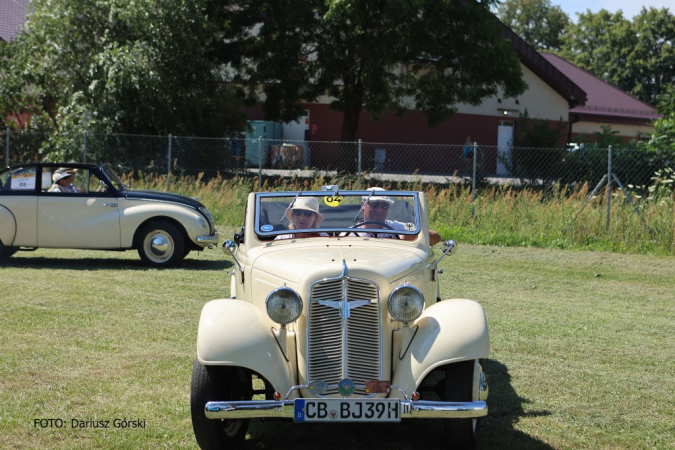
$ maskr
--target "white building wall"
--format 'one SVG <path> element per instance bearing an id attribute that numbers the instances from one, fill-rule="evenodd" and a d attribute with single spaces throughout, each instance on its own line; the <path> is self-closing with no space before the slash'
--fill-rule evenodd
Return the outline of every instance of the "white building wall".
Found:
<path id="1" fill-rule="evenodd" d="M 594 132 L 602 132 L 601 126 L 606 125 L 611 125 L 612 131 L 619 131 L 618 136 L 633 138 L 637 138 L 639 134 L 651 134 L 655 131 L 653 126 L 647 124 L 643 125 L 618 124 L 612 123 L 588 122 L 580 121 L 572 125 L 572 132 L 581 134 L 582 133 L 592 138 Z"/>
<path id="2" fill-rule="evenodd" d="M 568 121 L 569 107 L 567 100 L 521 63 L 524 79 L 528 86 L 527 90 L 521 95 L 514 99 L 501 98 L 501 103 L 498 102 L 498 97 L 489 98 L 480 105 L 476 106 L 464 104 L 458 105 L 458 113 L 494 116 L 517 117 L 527 109 L 530 118 L 542 119 L 556 121 L 561 120 Z"/>
<path id="3" fill-rule="evenodd" d="M 486 99 L 483 103 L 477 106 L 466 104 L 457 104 L 458 114 L 470 114 L 510 118 L 516 118 L 527 109 L 530 118 L 542 119 L 556 121 L 560 120 L 567 121 L 569 114 L 568 101 L 526 67 L 521 64 L 525 82 L 527 83 L 528 88 L 525 93 L 514 99 L 506 99 L 499 96 Z M 316 102 L 320 104 L 328 104 L 332 99 L 326 96 L 322 96 Z M 414 97 L 408 97 L 403 100 L 409 105 L 414 105 Z"/>

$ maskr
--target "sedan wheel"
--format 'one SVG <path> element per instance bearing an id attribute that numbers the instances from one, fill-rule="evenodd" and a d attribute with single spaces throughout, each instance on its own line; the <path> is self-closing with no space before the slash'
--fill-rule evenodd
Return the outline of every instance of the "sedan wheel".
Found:
<path id="1" fill-rule="evenodd" d="M 15 254 L 19 249 L 18 247 L 8 247 L 1 243 L 0 241 L 0 259 L 3 259 L 8 258 Z"/>
<path id="2" fill-rule="evenodd" d="M 185 245 L 183 237 L 179 230 L 173 225 L 167 222 L 157 222 L 146 225 L 141 232 L 138 249 L 139 254 L 142 260 L 147 264 L 157 267 L 165 267 L 173 265 L 182 260 L 185 254 Z"/>

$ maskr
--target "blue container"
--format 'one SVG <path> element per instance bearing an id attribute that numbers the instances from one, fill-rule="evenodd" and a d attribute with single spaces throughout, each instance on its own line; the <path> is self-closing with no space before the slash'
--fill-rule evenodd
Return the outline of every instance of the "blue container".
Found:
<path id="1" fill-rule="evenodd" d="M 262 166 L 266 167 L 268 164 L 270 146 L 281 140 L 282 130 L 282 124 L 278 122 L 256 120 L 248 122 L 251 127 L 251 131 L 247 131 L 246 136 L 246 148 L 245 161 L 247 166 L 254 167 L 258 167 L 260 155 L 261 145 L 259 140 L 262 139 Z"/>

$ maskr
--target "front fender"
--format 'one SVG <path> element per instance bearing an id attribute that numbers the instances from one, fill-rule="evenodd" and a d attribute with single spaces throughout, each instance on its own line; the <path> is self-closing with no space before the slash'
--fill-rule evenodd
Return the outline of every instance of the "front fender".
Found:
<path id="1" fill-rule="evenodd" d="M 14 216 L 6 207 L 0 206 L 0 242 L 6 246 L 10 246 L 13 244 L 16 234 L 16 224 Z"/>
<path id="2" fill-rule="evenodd" d="M 295 383 L 294 368 L 295 354 L 295 339 L 292 333 L 275 337 L 273 328 L 279 328 L 278 324 L 273 323 L 264 311 L 244 301 L 233 299 L 221 299 L 208 302 L 202 310 L 198 329 L 197 346 L 197 358 L 203 365 L 221 365 L 243 367 L 253 370 L 268 380 L 277 391 L 285 394 Z M 281 347 L 285 347 L 285 355 Z"/>
<path id="3" fill-rule="evenodd" d="M 166 217 L 176 221 L 184 228 L 188 236 L 193 243 L 198 244 L 197 237 L 209 234 L 208 222 L 200 213 L 195 210 L 182 205 L 166 202 L 153 202 L 138 200 L 132 200 L 120 199 L 119 204 L 121 235 L 121 243 L 123 248 L 132 248 L 136 232 L 142 224 L 151 219 L 161 220 Z M 201 226 L 199 220 L 200 215 L 205 226 Z"/>
<path id="4" fill-rule="evenodd" d="M 475 301 L 463 299 L 452 299 L 439 302 L 426 309 L 414 324 L 407 339 L 404 332 L 399 351 L 394 353 L 394 374 L 392 383 L 402 388 L 409 394 L 419 386 L 427 374 L 437 367 L 454 362 L 486 358 L 490 348 L 487 324 L 483 308 Z"/>

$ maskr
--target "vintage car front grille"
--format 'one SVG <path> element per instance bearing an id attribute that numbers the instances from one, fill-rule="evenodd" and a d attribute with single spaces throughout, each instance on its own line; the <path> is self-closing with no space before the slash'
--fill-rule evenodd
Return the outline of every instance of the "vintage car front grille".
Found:
<path id="1" fill-rule="evenodd" d="M 342 378 L 348 378 L 358 385 L 368 380 L 381 380 L 381 334 L 378 285 L 367 280 L 355 279 L 344 276 L 340 278 L 321 281 L 312 285 L 310 294 L 308 344 L 308 381 L 323 380 L 329 385 L 336 385 Z M 337 389 L 329 389 L 326 394 L 337 394 Z M 364 390 L 357 388 L 354 393 L 364 395 Z"/>

